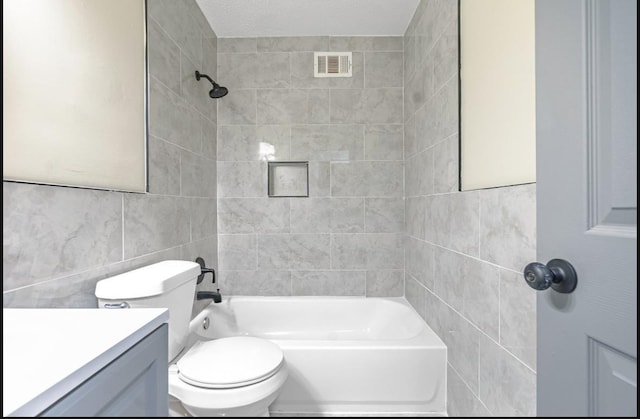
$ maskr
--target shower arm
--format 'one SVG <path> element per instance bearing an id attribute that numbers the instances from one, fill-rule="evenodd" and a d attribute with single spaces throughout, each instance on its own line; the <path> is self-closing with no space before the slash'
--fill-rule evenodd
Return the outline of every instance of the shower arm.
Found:
<path id="1" fill-rule="evenodd" d="M 195 74 L 196 80 L 199 81 L 201 77 L 205 78 L 211 82 L 214 87 L 218 87 L 219 86 L 212 78 L 205 74 L 201 74 L 197 69 L 195 72 Z"/>

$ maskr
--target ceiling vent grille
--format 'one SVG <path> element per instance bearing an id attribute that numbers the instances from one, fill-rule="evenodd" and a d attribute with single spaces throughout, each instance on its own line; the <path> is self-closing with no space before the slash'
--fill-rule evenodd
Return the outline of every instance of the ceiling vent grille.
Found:
<path id="1" fill-rule="evenodd" d="M 352 52 L 314 52 L 314 77 L 318 78 L 331 77 L 352 77 Z"/>

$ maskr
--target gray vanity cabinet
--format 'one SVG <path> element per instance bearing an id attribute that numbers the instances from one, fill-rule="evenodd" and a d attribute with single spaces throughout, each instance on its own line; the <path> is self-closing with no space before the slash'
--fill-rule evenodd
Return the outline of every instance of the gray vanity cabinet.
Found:
<path id="1" fill-rule="evenodd" d="M 86 417 L 103 416 L 129 417 L 134 416 L 168 416 L 168 371 L 167 367 L 168 347 L 168 325 L 164 323 L 129 349 L 43 412 L 40 416 L 82 416 Z"/>

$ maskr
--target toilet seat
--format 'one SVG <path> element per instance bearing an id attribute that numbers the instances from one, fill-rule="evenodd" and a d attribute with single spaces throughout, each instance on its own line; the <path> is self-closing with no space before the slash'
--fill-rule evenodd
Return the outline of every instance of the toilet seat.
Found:
<path id="1" fill-rule="evenodd" d="M 228 389 L 251 385 L 266 380 L 278 372 L 284 362 L 284 355 L 279 346 L 272 342 L 264 339 L 246 336 L 239 336 L 196 342 L 176 364 L 180 380 L 194 386 L 211 389 Z"/>

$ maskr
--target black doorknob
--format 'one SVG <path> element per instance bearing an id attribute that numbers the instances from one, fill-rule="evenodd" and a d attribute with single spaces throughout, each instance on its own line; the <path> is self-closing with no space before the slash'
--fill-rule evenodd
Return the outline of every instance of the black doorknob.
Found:
<path id="1" fill-rule="evenodd" d="M 574 291 L 577 285 L 577 275 L 573 266 L 568 262 L 562 259 L 552 259 L 546 265 L 538 262 L 529 263 L 525 268 L 523 274 L 528 285 L 537 290 L 544 290 L 550 287 L 554 290 L 561 293 L 570 293 Z"/>

